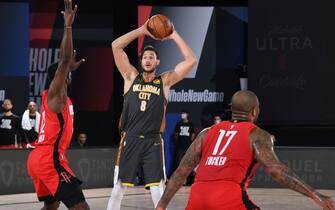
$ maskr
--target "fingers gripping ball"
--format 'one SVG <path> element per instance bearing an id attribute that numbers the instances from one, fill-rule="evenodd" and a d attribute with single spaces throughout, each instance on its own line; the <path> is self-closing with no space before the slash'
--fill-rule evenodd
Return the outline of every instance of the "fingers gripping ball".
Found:
<path id="1" fill-rule="evenodd" d="M 153 16 L 149 19 L 149 21 L 147 27 L 148 31 L 155 37 L 158 39 L 162 39 L 168 37 L 173 31 L 173 26 L 171 22 L 168 17 L 165 16 L 160 14 L 158 14 Z"/>

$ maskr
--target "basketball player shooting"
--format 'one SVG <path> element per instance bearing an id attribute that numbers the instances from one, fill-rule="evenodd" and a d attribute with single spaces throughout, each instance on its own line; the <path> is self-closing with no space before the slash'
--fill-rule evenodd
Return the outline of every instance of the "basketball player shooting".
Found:
<path id="1" fill-rule="evenodd" d="M 257 120 L 259 113 L 259 104 L 257 96 L 252 91 L 239 91 L 232 96 L 232 119 L 229 121 L 224 121 L 209 128 L 205 129 L 200 133 L 192 144 L 183 158 L 179 166 L 172 176 L 168 183 L 164 193 L 158 204 L 156 210 L 165 210 L 174 195 L 183 184 L 186 178 L 198 164 L 195 182 L 191 188 L 186 210 L 256 210 L 261 209 L 251 201 L 247 193 L 247 187 L 253 176 L 255 171 L 259 165 L 263 166 L 265 170 L 274 180 L 283 185 L 310 198 L 324 210 L 335 210 L 335 203 L 331 198 L 321 194 L 316 191 L 310 186 L 302 181 L 298 176 L 285 165 L 281 163 L 274 152 L 273 147 L 274 137 L 254 124 Z"/>
<path id="2" fill-rule="evenodd" d="M 73 210 L 87 210 L 89 207 L 85 200 L 82 190 L 80 186 L 81 182 L 76 177 L 70 168 L 65 154 L 71 140 L 73 131 L 73 115 L 74 115 L 72 103 L 70 99 L 67 95 L 68 87 L 71 81 L 70 72 L 78 68 L 84 61 L 84 58 L 77 62 L 75 60 L 75 54 L 73 50 L 72 37 L 72 26 L 77 9 L 76 5 L 73 10 L 72 0 L 64 0 L 65 9 L 63 13 L 64 19 L 64 30 L 63 37 L 60 48 L 60 58 L 58 63 L 51 65 L 48 69 L 47 80 L 48 84 L 42 95 L 41 121 L 40 125 L 38 141 L 34 150 L 30 153 L 27 164 L 28 166 L 28 173 L 31 177 L 39 200 L 44 202 L 43 210 L 57 210 L 61 200 L 67 208 Z"/>
<path id="3" fill-rule="evenodd" d="M 114 175 L 114 186 L 108 204 L 107 210 L 119 210 L 122 198 L 127 186 L 134 186 L 138 169 L 143 168 L 144 182 L 145 188 L 150 188 L 151 195 L 154 206 L 156 206 L 164 190 L 165 176 L 163 149 L 163 142 L 161 136 L 165 126 L 165 113 L 169 91 L 171 86 L 183 79 L 191 70 L 196 63 L 196 57 L 191 49 L 173 27 L 168 30 L 164 28 L 155 28 L 152 35 L 148 30 L 148 26 L 153 19 L 153 17 L 142 26 L 124 35 L 113 41 L 112 47 L 116 65 L 124 80 L 124 98 L 123 111 L 120 120 L 120 129 L 122 133 L 122 138 L 120 143 L 119 152 Z M 171 39 L 176 43 L 183 56 L 184 60 L 178 64 L 170 71 L 166 71 L 160 75 L 156 75 L 156 70 L 160 62 L 157 50 L 151 46 L 144 47 L 140 56 L 140 61 L 142 70 L 141 73 L 131 64 L 123 49 L 131 42 L 143 34 L 152 37 L 166 40 Z M 156 25 L 165 26 L 171 24 L 166 24 L 167 19 L 155 19 Z M 171 34 L 164 34 L 159 32 L 171 31 Z M 155 37 L 156 31 L 163 36 Z"/>

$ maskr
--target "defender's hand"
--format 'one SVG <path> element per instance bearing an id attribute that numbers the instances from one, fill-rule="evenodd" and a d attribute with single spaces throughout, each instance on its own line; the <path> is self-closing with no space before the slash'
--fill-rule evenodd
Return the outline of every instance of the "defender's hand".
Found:
<path id="1" fill-rule="evenodd" d="M 317 204 L 321 206 L 323 210 L 335 210 L 335 204 L 334 200 L 331 200 L 333 199 L 329 197 L 319 193 L 316 193 L 317 196 L 313 199 Z"/>
<path id="2" fill-rule="evenodd" d="M 67 27 L 71 27 L 74 21 L 75 15 L 76 12 L 78 7 L 77 6 L 77 5 L 74 6 L 74 10 L 72 4 L 72 0 L 64 0 L 64 2 L 65 10 L 61 12 L 63 14 L 64 20 L 64 26 Z"/>
<path id="3" fill-rule="evenodd" d="M 73 71 L 79 68 L 80 65 L 85 62 L 85 59 L 81 59 L 78 61 L 76 61 L 76 50 L 74 50 L 72 59 L 70 65 L 70 71 Z"/>

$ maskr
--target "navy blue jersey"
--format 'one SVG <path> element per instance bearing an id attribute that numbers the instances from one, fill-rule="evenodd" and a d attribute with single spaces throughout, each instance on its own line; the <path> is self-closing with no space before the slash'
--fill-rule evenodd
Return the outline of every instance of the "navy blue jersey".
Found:
<path id="1" fill-rule="evenodd" d="M 167 103 L 166 99 L 164 95 L 163 86 L 161 76 L 157 77 L 150 82 L 145 82 L 143 79 L 142 74 L 139 74 L 135 79 L 133 83 L 128 91 L 124 96 L 123 110 L 120 121 L 120 130 L 125 132 L 129 135 L 137 135 L 154 134 L 158 134 L 163 132 L 165 128 L 165 112 Z"/>

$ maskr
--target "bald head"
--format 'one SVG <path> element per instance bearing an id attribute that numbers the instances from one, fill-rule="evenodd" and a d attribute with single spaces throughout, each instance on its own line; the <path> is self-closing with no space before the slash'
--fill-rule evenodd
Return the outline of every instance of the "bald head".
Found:
<path id="1" fill-rule="evenodd" d="M 254 108 L 258 107 L 259 103 L 257 96 L 251 91 L 246 90 L 242 90 L 235 93 L 232 98 L 232 103 L 231 108 L 232 112 L 241 112 L 250 113 Z"/>

